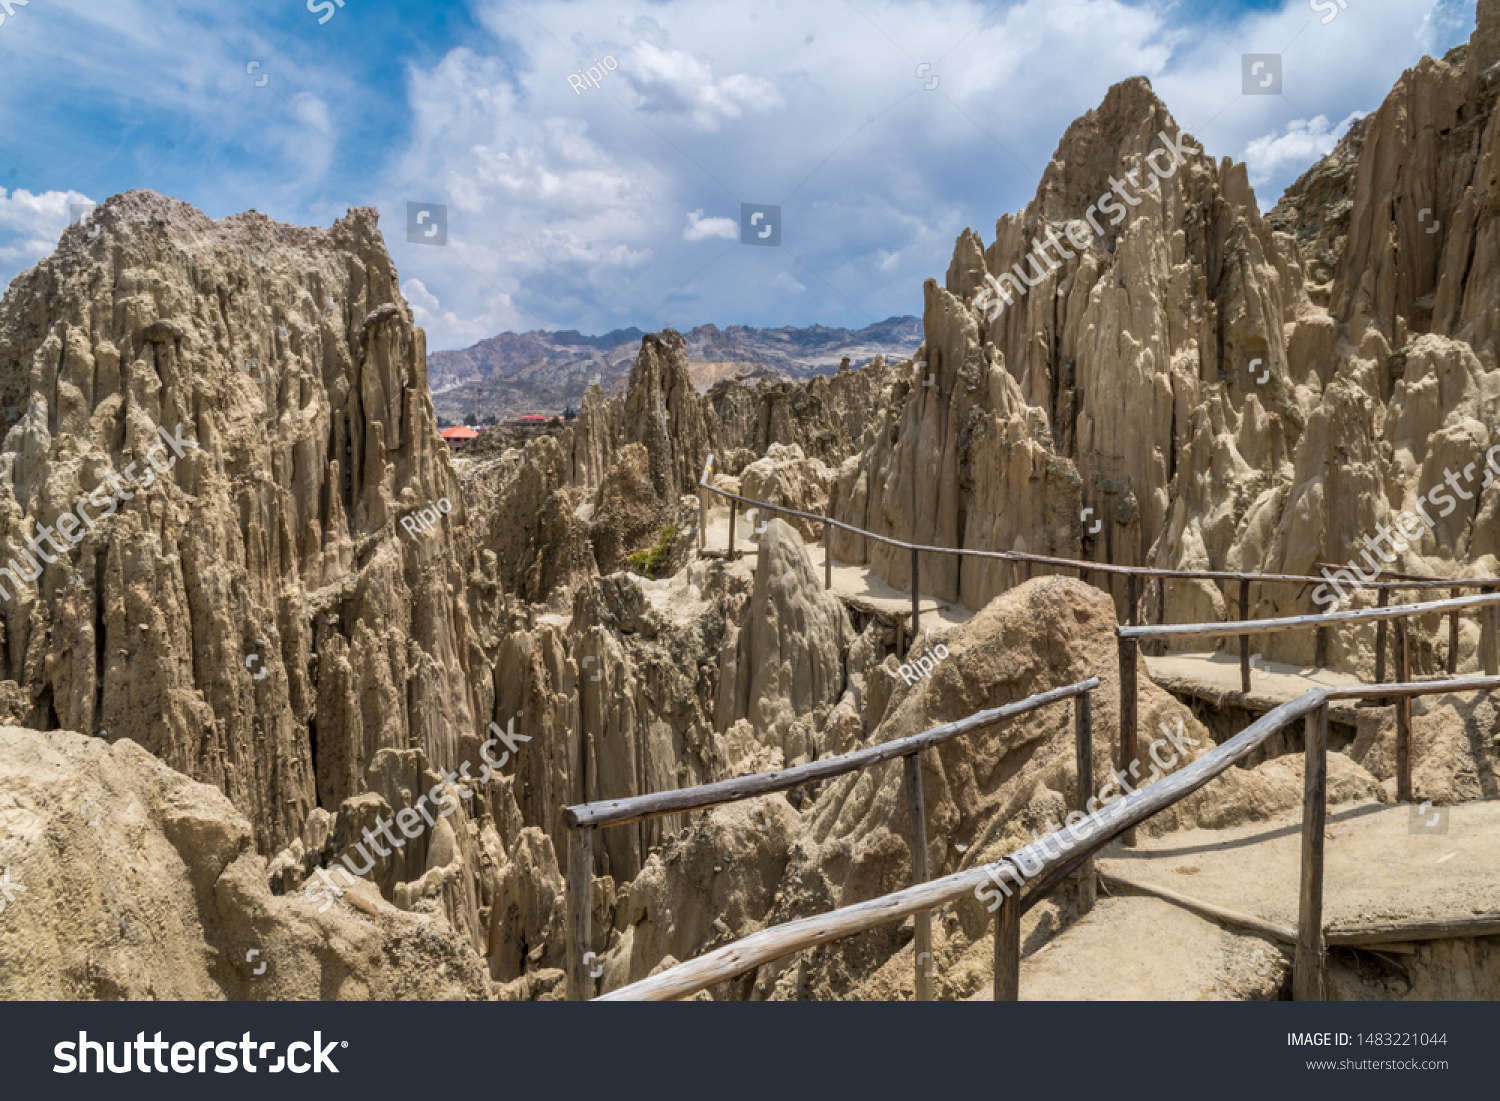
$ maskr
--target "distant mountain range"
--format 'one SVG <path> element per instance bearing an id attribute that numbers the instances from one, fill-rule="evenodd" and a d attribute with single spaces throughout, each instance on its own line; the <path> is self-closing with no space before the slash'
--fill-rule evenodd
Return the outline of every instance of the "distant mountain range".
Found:
<path id="1" fill-rule="evenodd" d="M 438 415 L 456 423 L 487 415 L 505 419 L 527 413 L 554 413 L 579 404 L 587 387 L 597 380 L 608 394 L 623 389 L 645 333 L 634 327 L 592 337 L 574 331 L 503 333 L 463 350 L 431 352 L 428 357 L 429 384 Z M 835 372 L 845 356 L 858 368 L 882 353 L 888 361 L 911 357 L 923 338 L 919 317 L 894 317 L 859 330 L 823 327 L 763 329 L 704 325 L 685 333 L 694 383 L 704 390 L 723 377 L 739 376 L 801 379 Z"/>

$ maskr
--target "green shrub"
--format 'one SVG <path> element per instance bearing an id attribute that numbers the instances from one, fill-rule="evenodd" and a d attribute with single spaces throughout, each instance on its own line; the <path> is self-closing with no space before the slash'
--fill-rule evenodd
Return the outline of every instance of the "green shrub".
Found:
<path id="1" fill-rule="evenodd" d="M 663 529 L 655 546 L 650 549 L 636 552 L 628 556 L 627 561 L 633 571 L 654 580 L 659 572 L 666 566 L 677 531 L 675 525 L 670 525 Z"/>

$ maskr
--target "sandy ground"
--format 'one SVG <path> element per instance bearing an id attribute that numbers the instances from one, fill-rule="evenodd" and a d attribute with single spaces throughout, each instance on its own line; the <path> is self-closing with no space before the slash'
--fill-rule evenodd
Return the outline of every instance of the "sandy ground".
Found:
<path id="1" fill-rule="evenodd" d="M 1023 1000 L 1242 999 L 1272 996 L 1285 975 L 1287 953 L 1258 937 L 1236 934 L 1160 899 L 1130 895 L 1112 897 L 1102 888 L 1094 911 L 1023 961 L 1020 992 Z M 1366 804 L 1330 812 L 1326 831 L 1324 917 L 1328 928 L 1373 918 L 1425 918 L 1500 910 L 1500 800 L 1446 807 L 1447 822 L 1413 833 L 1413 807 Z M 1099 859 L 1099 869 L 1294 928 L 1297 922 L 1300 857 L 1300 810 L 1251 825 L 1227 830 L 1193 830 L 1142 841 L 1135 851 L 1112 844 Z M 988 984 L 970 1000 L 990 999 Z"/>
<path id="2" fill-rule="evenodd" d="M 1418 807 L 1365 804 L 1330 811 L 1325 834 L 1324 917 L 1329 927 L 1373 917 L 1421 918 L 1500 910 L 1500 801 L 1485 801 L 1429 810 L 1448 819 L 1433 831 L 1411 832 Z M 1229 830 L 1192 830 L 1141 841 L 1136 852 L 1113 846 L 1099 863 L 1102 870 L 1167 887 L 1193 897 L 1289 926 L 1296 926 L 1298 906 L 1301 810 Z"/>
<path id="3" fill-rule="evenodd" d="M 1060 936 L 1023 961 L 1019 995 L 1026 1001 L 1199 1000 L 1251 1000 L 1273 997 L 1289 970 L 1285 955 L 1268 941 L 1235 934 L 1169 903 L 1146 897 L 1116 898 L 1101 896 L 1091 914 L 1072 925 Z M 991 1001 L 992 988 L 988 983 L 968 1000 Z"/>
<path id="4" fill-rule="evenodd" d="M 1153 682 L 1175 694 L 1191 696 L 1216 705 L 1228 702 L 1256 711 L 1268 711 L 1299 696 L 1312 687 L 1341 687 L 1364 683 L 1357 676 L 1309 666 L 1301 667 L 1259 659 L 1252 647 L 1251 692 L 1246 696 L 1241 695 L 1241 677 L 1237 643 L 1230 652 L 1173 653 L 1162 656 L 1144 656 L 1146 670 Z M 1356 701 L 1340 701 L 1330 705 L 1332 720 L 1350 725 L 1356 724 Z"/>

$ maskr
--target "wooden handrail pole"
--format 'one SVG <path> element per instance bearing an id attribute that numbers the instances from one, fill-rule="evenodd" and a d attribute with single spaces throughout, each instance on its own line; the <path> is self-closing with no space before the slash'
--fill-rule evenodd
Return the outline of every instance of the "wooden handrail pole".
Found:
<path id="1" fill-rule="evenodd" d="M 738 501 L 731 499 L 730 508 L 727 560 L 733 562 L 735 558 L 735 538 L 736 534 Z"/>
<path id="2" fill-rule="evenodd" d="M 570 829 L 567 888 L 567 1001 L 589 1000 L 594 994 L 594 980 L 592 976 L 591 927 L 592 864 L 594 827 L 584 826 Z"/>
<path id="3" fill-rule="evenodd" d="M 1326 999 L 1326 949 L 1323 922 L 1323 891 L 1325 835 L 1327 804 L 1327 741 L 1329 708 L 1327 702 L 1304 717 L 1305 765 L 1298 931 L 1293 974 L 1293 999 L 1299 1001 L 1322 1001 Z"/>
<path id="4" fill-rule="evenodd" d="M 1075 726 L 1075 745 L 1077 780 L 1076 810 L 1087 815 L 1087 802 L 1094 790 L 1091 692 L 1086 692 L 1074 698 Z M 1096 900 L 1097 885 L 1094 860 L 1091 856 L 1080 868 L 1077 881 L 1080 915 L 1091 912 Z"/>
<path id="5" fill-rule="evenodd" d="M 1319 669 L 1327 667 L 1328 640 L 1328 634 L 1326 626 L 1319 626 L 1316 631 L 1314 667 Z M 1314 601 L 1315 615 L 1321 611 L 1321 607 Z M 1312 591 L 1316 593 L 1316 587 Z M 1337 611 L 1337 603 L 1334 607 Z"/>
<path id="6" fill-rule="evenodd" d="M 1093 829 L 1078 851 L 1066 851 L 1060 831 L 994 861 L 860 903 L 767 928 L 602 996 L 600 1001 L 665 1000 L 684 998 L 790 954 L 902 920 L 908 915 L 973 896 L 985 902 L 984 889 L 1010 890 L 1023 915 L 1112 839 L 1200 789 L 1232 767 L 1241 764 L 1290 723 L 1321 707 L 1330 698 L 1327 690 L 1315 686 L 1293 700 L 1272 709 L 1221 746 L 1120 800 L 1118 811 L 1101 810 L 1096 819 L 1101 828 Z M 1024 896 L 1001 877 L 1021 878 L 1012 868 L 1028 867 L 1035 859 L 1041 862 L 1040 874 L 1028 875 Z M 1019 957 L 1019 932 L 1012 937 L 1013 957 Z M 1085 681 L 1066 689 L 1069 696 L 1082 692 Z M 991 894 L 988 901 L 998 910 L 1001 902 Z"/>
<path id="7" fill-rule="evenodd" d="M 995 959 L 993 993 L 993 1001 L 1018 1001 L 1019 997 L 1021 893 L 1018 889 L 1005 895 L 996 914 L 995 935 Z"/>
<path id="8" fill-rule="evenodd" d="M 1240 665 L 1242 692 L 1248 695 L 1251 689 L 1250 650 L 1250 636 L 1242 633 L 1239 637 L 1240 647 Z M 1242 623 L 1249 620 L 1249 581 L 1243 578 L 1239 583 L 1239 618 Z"/>
<path id="9" fill-rule="evenodd" d="M 1157 580 L 1158 593 L 1157 608 L 1157 625 L 1165 625 L 1166 607 L 1165 587 L 1167 579 L 1160 576 Z M 1157 655 L 1165 655 L 1167 651 L 1167 644 L 1165 640 L 1158 640 Z"/>
<path id="10" fill-rule="evenodd" d="M 1386 621 L 1381 621 L 1377 624 L 1376 641 L 1376 655 L 1375 684 L 1385 683 L 1387 632 L 1388 625 Z M 1384 608 L 1389 606 L 1390 589 L 1382 588 L 1379 592 L 1377 607 Z"/>
<path id="11" fill-rule="evenodd" d="M 1456 673 L 1459 647 L 1459 611 L 1456 609 L 1449 613 L 1449 647 L 1446 671 L 1450 676 Z M 1449 595 L 1455 599 L 1462 597 L 1462 590 L 1458 588 L 1452 588 Z"/>
<path id="12" fill-rule="evenodd" d="M 1139 576 L 1133 572 L 1126 575 L 1126 607 L 1127 624 L 1131 626 L 1137 626 L 1139 622 L 1138 617 L 1139 589 Z"/>
<path id="13" fill-rule="evenodd" d="M 962 719 L 941 724 L 921 733 L 783 769 L 693 786 L 563 808 L 563 820 L 567 826 L 613 827 L 762 796 L 843 775 L 940 745 L 954 738 L 1029 713 L 1095 689 L 1101 684 L 1098 678 L 1089 678 L 998 707 L 976 712 Z"/>
<path id="14" fill-rule="evenodd" d="M 708 490 L 704 488 L 704 484 L 708 482 L 712 472 L 714 459 L 713 454 L 708 454 L 698 488 L 698 493 L 700 510 L 699 539 L 699 551 L 706 549 L 707 541 Z"/>
<path id="15" fill-rule="evenodd" d="M 1411 727 L 1412 709 L 1410 696 L 1403 696 L 1396 700 L 1396 755 L 1397 801 L 1408 803 L 1412 801 L 1411 749 Z M 1407 683 L 1410 679 L 1410 642 L 1407 619 L 1395 620 L 1396 674 L 1399 683 Z"/>
<path id="16" fill-rule="evenodd" d="M 1119 639 L 1120 714 L 1119 743 L 1119 768 L 1124 775 L 1131 775 L 1130 764 L 1136 757 L 1137 693 L 1137 643 L 1135 639 Z M 1131 827 L 1122 834 L 1122 842 L 1126 847 L 1135 846 L 1135 828 Z"/>
<path id="17" fill-rule="evenodd" d="M 912 613 L 911 636 L 913 644 L 918 640 L 920 628 L 919 623 L 919 551 L 914 545 L 911 550 L 911 601 Z"/>
<path id="18" fill-rule="evenodd" d="M 905 792 L 910 822 L 910 837 L 912 857 L 912 886 L 927 882 L 929 878 L 928 856 L 923 789 L 921 777 L 921 755 L 919 751 L 903 758 Z M 933 984 L 930 975 L 935 969 L 932 948 L 931 910 L 924 910 L 913 915 L 915 924 L 915 1001 L 933 1001 Z"/>
<path id="19" fill-rule="evenodd" d="M 1481 656 L 1483 671 L 1486 676 L 1500 675 L 1500 615 L 1495 607 L 1485 607 L 1481 613 Z M 1494 593 L 1498 590 L 1491 586 L 1482 590 L 1485 595 Z"/>
<path id="20" fill-rule="evenodd" d="M 825 523 L 824 528 L 825 574 L 825 590 L 831 589 L 832 562 L 832 534 L 833 528 L 831 524 Z M 828 511 L 828 518 L 831 519 L 831 502 Z"/>

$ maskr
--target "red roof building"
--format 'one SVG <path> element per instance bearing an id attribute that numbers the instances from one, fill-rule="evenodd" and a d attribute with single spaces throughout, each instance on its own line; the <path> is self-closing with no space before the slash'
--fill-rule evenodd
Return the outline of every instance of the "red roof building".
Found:
<path id="1" fill-rule="evenodd" d="M 440 430 L 439 434 L 447 443 L 451 450 L 458 450 L 470 441 L 478 437 L 479 433 L 473 429 L 465 426 L 458 426 Z"/>

